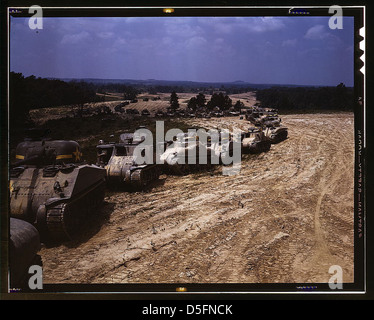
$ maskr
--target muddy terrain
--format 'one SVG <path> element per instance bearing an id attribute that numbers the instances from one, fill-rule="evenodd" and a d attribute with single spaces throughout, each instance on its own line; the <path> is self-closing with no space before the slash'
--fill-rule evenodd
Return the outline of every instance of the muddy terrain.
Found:
<path id="1" fill-rule="evenodd" d="M 55 246 L 43 246 L 40 252 L 43 260 L 43 282 L 48 283 L 259 283 L 326 283 L 331 276 L 328 271 L 331 265 L 342 266 L 344 282 L 353 282 L 353 260 L 354 256 L 353 233 L 353 194 L 354 160 L 353 113 L 336 113 L 332 114 L 282 115 L 282 123 L 289 128 L 289 139 L 271 146 L 270 152 L 255 155 L 243 155 L 240 174 L 232 176 L 224 176 L 220 166 L 206 172 L 199 172 L 184 176 L 170 176 L 164 175 L 145 192 L 108 191 L 103 206 L 84 229 L 78 239 Z M 247 128 L 248 123 L 236 117 L 189 120 L 192 125 L 200 125 L 206 128 L 212 127 Z"/>

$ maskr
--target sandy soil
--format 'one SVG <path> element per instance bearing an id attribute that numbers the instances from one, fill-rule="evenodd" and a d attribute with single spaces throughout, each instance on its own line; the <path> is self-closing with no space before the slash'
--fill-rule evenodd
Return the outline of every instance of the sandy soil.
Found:
<path id="1" fill-rule="evenodd" d="M 331 276 L 328 271 L 331 265 L 342 266 L 344 282 L 353 282 L 353 195 L 354 159 L 353 114 L 349 113 L 332 114 L 288 115 L 282 116 L 282 123 L 289 128 L 289 139 L 272 146 L 269 152 L 258 155 L 244 155 L 240 174 L 233 176 L 223 176 L 221 166 L 210 172 L 196 173 L 181 177 L 163 175 L 149 191 L 135 193 L 111 191 L 106 196 L 104 204 L 80 239 L 51 247 L 44 246 L 40 251 L 43 261 L 43 275 L 45 283 L 282 283 L 326 283 Z M 248 124 L 237 118 L 193 119 L 190 123 L 210 127 L 221 126 L 246 128 Z"/>

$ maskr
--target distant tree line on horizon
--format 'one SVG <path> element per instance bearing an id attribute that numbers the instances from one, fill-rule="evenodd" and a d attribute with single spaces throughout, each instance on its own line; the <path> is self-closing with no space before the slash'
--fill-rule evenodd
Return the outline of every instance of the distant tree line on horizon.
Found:
<path id="1" fill-rule="evenodd" d="M 204 92 L 207 94 L 213 95 L 217 91 L 223 91 L 227 94 L 237 94 L 257 90 L 253 88 L 246 86 L 239 86 L 232 85 L 228 86 L 222 85 L 217 87 L 213 86 L 193 85 L 149 85 L 138 83 L 140 84 L 106 83 L 99 83 L 87 82 L 87 86 L 92 89 L 97 91 L 99 93 L 104 94 L 109 92 L 122 93 L 126 93 L 132 91 L 138 94 L 146 92 L 150 94 L 167 93 L 175 92 L 184 93 L 197 93 Z"/>
<path id="2" fill-rule="evenodd" d="M 343 83 L 341 83 L 335 87 L 274 87 L 266 89 L 257 90 L 256 95 L 257 100 L 259 100 L 263 106 L 276 108 L 280 110 L 331 110 L 352 111 L 354 107 L 353 88 L 346 87 Z"/>
<path id="3" fill-rule="evenodd" d="M 26 120 L 31 109 L 51 107 L 66 105 L 77 105 L 89 102 L 97 102 L 102 100 L 97 96 L 95 91 L 90 86 L 83 82 L 67 82 L 60 80 L 52 80 L 33 76 L 25 77 L 20 73 L 10 72 L 9 77 L 9 98 L 10 103 L 9 107 L 10 129 L 16 128 L 23 125 Z"/>
<path id="4" fill-rule="evenodd" d="M 135 99 L 141 92 L 147 92 L 151 94 L 179 92 L 193 92 L 198 94 L 189 101 L 189 108 L 194 109 L 204 106 L 209 110 L 217 106 L 222 110 L 226 110 L 233 106 L 229 95 L 232 94 L 256 90 L 245 86 L 226 86 L 222 85 L 218 88 L 207 85 L 203 88 L 188 86 L 180 86 L 154 85 L 146 86 L 142 84 L 135 85 L 116 83 L 97 83 L 73 80 L 68 82 L 56 79 L 48 79 L 32 76 L 26 77 L 21 73 L 10 72 L 9 78 L 10 88 L 10 130 L 23 126 L 31 109 L 69 105 L 83 105 L 84 103 L 105 101 L 96 93 L 115 92 L 123 94 L 123 99 Z M 354 110 L 353 88 L 346 87 L 342 82 L 335 87 L 280 87 L 276 86 L 265 89 L 257 89 L 257 98 L 263 106 L 267 106 L 283 110 Z M 173 96 L 171 103 L 173 109 L 178 108 L 177 97 Z M 211 95 L 210 102 L 205 98 L 205 94 Z"/>

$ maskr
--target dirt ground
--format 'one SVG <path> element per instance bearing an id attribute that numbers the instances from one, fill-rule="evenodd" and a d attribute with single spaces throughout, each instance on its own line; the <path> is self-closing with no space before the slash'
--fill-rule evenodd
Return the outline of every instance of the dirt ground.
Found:
<path id="1" fill-rule="evenodd" d="M 162 176 L 148 191 L 135 193 L 115 191 L 108 191 L 103 206 L 84 230 L 80 239 L 55 246 L 43 246 L 40 252 L 43 260 L 43 283 L 310 283 L 327 283 L 330 277 L 329 267 L 333 265 L 342 266 L 344 283 L 353 282 L 353 261 L 354 255 L 353 232 L 354 142 L 353 113 L 337 113 L 333 114 L 282 115 L 282 123 L 289 129 L 289 139 L 272 146 L 269 152 L 256 155 L 243 155 L 240 174 L 233 176 L 222 176 L 222 167 L 217 167 L 213 171 L 196 173 L 185 176 Z M 246 128 L 249 124 L 237 117 L 190 120 L 193 125 Z"/>

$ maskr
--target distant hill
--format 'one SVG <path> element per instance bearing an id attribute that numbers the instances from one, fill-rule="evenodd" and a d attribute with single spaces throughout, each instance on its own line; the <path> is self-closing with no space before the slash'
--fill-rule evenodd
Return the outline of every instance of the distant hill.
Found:
<path id="1" fill-rule="evenodd" d="M 265 89 L 273 87 L 318 87 L 316 86 L 301 85 L 287 84 L 256 84 L 243 81 L 239 80 L 231 82 L 206 82 L 184 81 L 164 80 L 148 79 L 144 80 L 126 79 L 111 79 L 89 78 L 47 78 L 50 79 L 56 79 L 68 82 L 72 81 L 92 83 L 97 85 L 98 84 L 120 84 L 138 86 L 169 86 L 198 87 L 205 88 L 214 87 L 212 88 L 231 87 L 249 87 L 255 89 Z"/>

